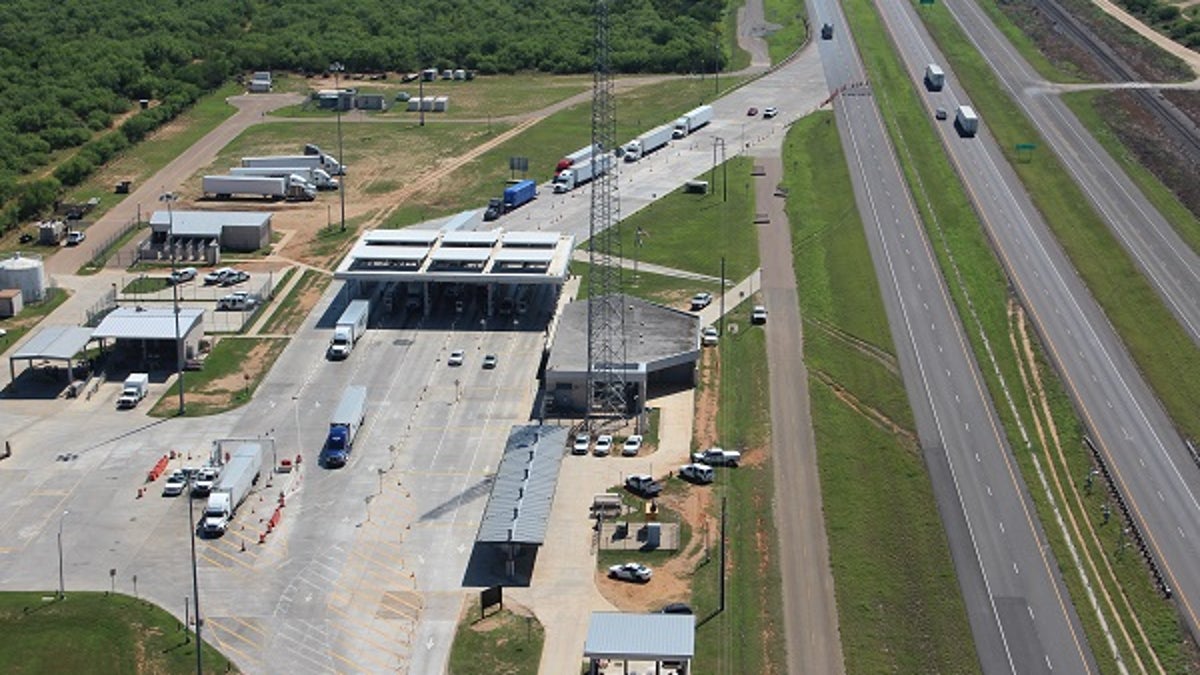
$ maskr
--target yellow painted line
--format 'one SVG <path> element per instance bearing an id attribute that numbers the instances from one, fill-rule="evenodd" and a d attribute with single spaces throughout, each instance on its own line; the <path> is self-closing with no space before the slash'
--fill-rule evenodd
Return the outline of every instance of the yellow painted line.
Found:
<path id="1" fill-rule="evenodd" d="M 392 597 L 394 598 L 403 605 L 413 608 L 419 612 L 423 607 L 419 604 L 413 604 L 407 601 L 404 597 L 397 593 L 392 591 L 385 591 L 383 595 L 386 597 Z M 419 597 L 416 591 L 412 591 L 411 594 Z"/>
<path id="2" fill-rule="evenodd" d="M 217 643 L 216 645 L 222 652 L 231 651 L 241 656 L 246 661 L 256 664 L 262 663 L 258 658 L 252 656 L 228 643 L 221 639 L 219 634 L 215 630 L 208 635 Z M 211 620 L 205 620 L 205 623 L 213 627 L 214 629 L 218 628 L 230 632 Z"/>
<path id="3" fill-rule="evenodd" d="M 252 570 L 253 566 L 222 550 L 216 546 L 211 546 L 206 548 L 206 553 L 211 552 L 219 555 L 248 570 Z"/>
<path id="4" fill-rule="evenodd" d="M 327 653 L 337 659 L 347 664 L 353 668 L 355 673 L 370 672 L 377 668 L 365 668 L 361 665 L 344 657 L 341 653 L 331 650 Z M 372 650 L 367 650 L 366 653 L 370 660 L 375 660 L 377 663 L 385 668 L 389 665 L 385 659 L 380 660 L 378 655 Z M 394 655 L 400 656 L 398 653 Z"/>
<path id="5" fill-rule="evenodd" d="M 266 631 L 259 627 L 239 617 L 233 616 L 225 617 L 230 620 L 234 621 L 259 634 L 266 638 Z"/>
<path id="6" fill-rule="evenodd" d="M 341 620 L 359 627 L 364 630 L 374 633 L 387 642 L 393 642 L 397 640 L 396 636 L 390 635 L 368 624 L 364 623 L 359 619 L 336 607 L 326 605 L 329 609 L 341 616 Z M 391 648 L 370 639 L 360 633 L 356 633 L 356 637 L 365 641 L 370 642 L 382 650 L 390 652 Z M 399 656 L 402 655 L 397 652 L 392 652 Z"/>
<path id="7" fill-rule="evenodd" d="M 36 490 L 30 492 L 28 496 L 35 497 L 64 497 L 69 495 L 70 491 L 60 490 Z"/>
<path id="8" fill-rule="evenodd" d="M 199 558 L 223 569 L 230 569 L 229 565 L 222 561 L 208 556 L 206 551 L 202 551 L 197 554 Z"/>
<path id="9" fill-rule="evenodd" d="M 205 626 L 212 624 L 211 625 L 228 633 L 232 636 L 245 643 L 250 647 L 260 651 L 264 645 L 255 642 L 249 639 L 237 632 L 224 625 L 218 620 L 205 619 Z"/>
<path id="10" fill-rule="evenodd" d="M 392 561 L 387 561 L 372 557 L 355 549 L 350 549 L 349 551 L 350 555 L 364 561 L 368 564 L 368 567 L 373 566 L 379 566 L 393 564 Z"/>

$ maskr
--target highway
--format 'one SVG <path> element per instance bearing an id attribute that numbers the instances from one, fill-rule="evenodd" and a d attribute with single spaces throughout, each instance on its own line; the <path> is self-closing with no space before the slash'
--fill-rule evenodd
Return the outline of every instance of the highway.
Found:
<path id="1" fill-rule="evenodd" d="M 828 86 L 841 93 L 834 100 L 834 109 L 886 307 L 906 387 L 959 580 L 982 669 L 987 673 L 1095 672 L 1096 666 L 1008 447 L 902 175 L 869 86 L 859 58 L 839 7 L 830 0 L 815 0 L 814 26 L 828 21 L 836 27 L 833 39 L 819 42 Z"/>
<path id="2" fill-rule="evenodd" d="M 1058 95 L 1046 92 L 1045 83 L 973 1 L 946 5 L 986 61 L 1010 97 L 1023 111 L 1052 150 L 1056 153 L 1095 209 L 1195 343 L 1200 346 L 1200 256 L 1188 246 L 1133 182 L 1089 133 Z M 914 58 L 921 44 L 902 42 Z"/>
<path id="3" fill-rule="evenodd" d="M 1194 635 L 1200 633 L 1194 606 L 1200 596 L 1200 566 L 1193 564 L 1200 552 L 1200 508 L 1195 495 L 1200 483 L 1200 474 L 1192 464 L 1182 441 L 1097 303 L 1077 275 L 992 137 L 986 131 L 987 110 L 976 138 L 960 138 L 949 122 L 937 125 L 944 146 L 964 182 L 1017 293 L 1031 317 L 1082 418 L 1128 504 L 1134 521 L 1145 537 Z M 884 21 L 900 46 L 911 76 L 918 82 L 926 62 L 946 63 L 913 12 L 901 3 L 887 3 L 883 9 Z M 930 98 L 945 108 L 968 102 L 948 68 L 945 89 Z"/>

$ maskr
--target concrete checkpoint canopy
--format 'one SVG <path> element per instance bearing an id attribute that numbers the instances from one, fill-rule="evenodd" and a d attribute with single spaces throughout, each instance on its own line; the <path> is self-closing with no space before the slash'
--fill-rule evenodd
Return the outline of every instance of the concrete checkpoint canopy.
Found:
<path id="1" fill-rule="evenodd" d="M 613 612 L 592 612 L 584 652 L 584 658 L 633 661 L 689 661 L 694 657 L 695 639 L 695 615 L 673 614 L 644 614 Z"/>

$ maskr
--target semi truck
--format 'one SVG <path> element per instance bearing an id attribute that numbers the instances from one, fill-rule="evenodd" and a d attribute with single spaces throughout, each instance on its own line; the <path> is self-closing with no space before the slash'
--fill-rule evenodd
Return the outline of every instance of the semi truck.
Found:
<path id="1" fill-rule="evenodd" d="M 533 180 L 526 179 L 514 183 L 506 188 L 501 197 L 490 199 L 484 214 L 484 221 L 491 221 L 533 200 L 537 195 L 537 183 Z"/>
<path id="2" fill-rule="evenodd" d="M 612 154 L 605 153 L 585 160 L 559 172 L 553 182 L 555 193 L 565 193 L 592 180 L 597 176 L 604 174 L 612 168 Z"/>
<path id="3" fill-rule="evenodd" d="M 328 350 L 328 354 L 331 359 L 344 359 L 349 355 L 357 342 L 366 331 L 369 315 L 370 301 L 365 299 L 351 301 L 338 320 L 335 326 Z"/>
<path id="4" fill-rule="evenodd" d="M 331 156 L 325 153 L 313 155 L 288 155 L 249 157 L 242 157 L 241 166 L 246 167 L 301 167 L 306 166 L 323 169 L 332 175 L 339 176 L 344 175 L 344 168 Z"/>
<path id="5" fill-rule="evenodd" d="M 357 434 L 365 418 L 366 404 L 366 388 L 362 386 L 350 386 L 346 388 L 331 420 L 326 440 L 320 455 L 321 462 L 328 468 L 340 467 L 345 465 Z"/>
<path id="6" fill-rule="evenodd" d="M 295 181 L 289 178 L 254 176 L 203 176 L 202 189 L 205 194 L 214 196 L 219 199 L 228 199 L 236 195 L 260 197 L 271 199 L 286 199 L 290 201 L 310 201 L 316 198 L 315 189 L 301 181 Z"/>
<path id="7" fill-rule="evenodd" d="M 624 146 L 624 162 L 635 162 L 668 144 L 672 137 L 674 129 L 671 124 L 663 125 L 644 133 Z"/>
<path id="8" fill-rule="evenodd" d="M 223 534 L 237 509 L 244 501 L 258 480 L 263 460 L 263 445 L 256 442 L 244 442 L 237 447 L 221 471 L 219 478 L 212 488 L 207 501 L 201 526 L 202 534 L 206 536 L 215 537 Z"/>
<path id="9" fill-rule="evenodd" d="M 964 105 L 960 105 L 957 110 L 955 120 L 955 124 L 960 135 L 964 137 L 971 137 L 975 136 L 978 130 L 979 122 L 979 117 L 971 106 Z"/>
<path id="10" fill-rule="evenodd" d="M 931 62 L 926 68 L 924 78 L 925 84 L 929 91 L 942 91 L 945 80 L 945 76 L 944 72 L 940 66 Z"/>
<path id="11" fill-rule="evenodd" d="M 594 145 L 589 145 L 570 154 L 559 160 L 556 166 L 556 174 L 577 164 L 591 157 L 591 156 L 600 149 Z"/>
<path id="12" fill-rule="evenodd" d="M 124 382 L 121 394 L 117 400 L 116 405 L 118 409 L 123 409 L 134 408 L 148 393 L 149 377 L 147 373 L 131 373 Z"/>
<path id="13" fill-rule="evenodd" d="M 338 188 L 339 182 L 323 169 L 309 166 L 299 166 L 295 167 L 232 167 L 228 174 L 236 176 L 252 176 L 285 177 L 298 175 L 317 189 L 333 190 Z"/>
<path id="14" fill-rule="evenodd" d="M 694 109 L 677 119 L 674 125 L 673 137 L 677 139 L 683 138 L 696 131 L 709 123 L 712 119 L 713 113 L 713 109 L 711 105 L 704 105 Z"/>

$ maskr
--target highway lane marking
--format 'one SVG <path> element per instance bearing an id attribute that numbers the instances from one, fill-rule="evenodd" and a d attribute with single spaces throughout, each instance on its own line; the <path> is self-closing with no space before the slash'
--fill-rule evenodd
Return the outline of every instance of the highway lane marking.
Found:
<path id="1" fill-rule="evenodd" d="M 216 547 L 208 547 L 205 551 L 217 554 L 239 565 L 248 570 L 253 570 L 253 565 L 247 563 L 228 553 Z"/>
<path id="2" fill-rule="evenodd" d="M 1186 535 L 1182 529 L 1181 527 L 1177 526 L 1177 530 L 1179 533 L 1181 537 L 1186 539 Z"/>
<path id="3" fill-rule="evenodd" d="M 385 646 L 387 642 L 398 641 L 397 636 L 389 634 L 363 621 L 340 608 L 333 606 L 329 606 L 329 609 L 342 617 L 339 621 L 351 624 L 370 633 L 375 633 L 386 642 L 382 643 L 365 635 L 361 631 L 356 631 L 355 636 L 377 647 L 382 651 L 392 653 L 397 656 L 403 656 L 398 652 L 392 652 L 390 648 Z"/>
<path id="4" fill-rule="evenodd" d="M 1016 561 L 1012 561 L 1012 565 L 1014 572 L 1019 576 L 1020 572 L 1018 565 Z"/>
<path id="5" fill-rule="evenodd" d="M 1113 459 L 1114 455 L 1108 448 L 1074 380 L 1064 367 L 1059 369 L 1071 392 L 1088 427 L 1097 431 L 1095 442 L 1109 462 L 1111 470 L 1137 519 L 1141 523 L 1156 557 L 1160 561 L 1175 589 L 1175 596 L 1182 604 L 1194 627 L 1200 623 L 1186 594 L 1181 588 L 1176 577 L 1157 544 L 1147 521 L 1142 515 L 1135 499 Z M 1034 241 L 1055 273 L 1077 315 L 1084 318 L 1084 325 L 1089 329 L 1107 364 L 1116 375 L 1117 381 L 1129 396 L 1151 436 L 1195 508 L 1200 509 L 1195 496 L 1185 483 L 1175 463 L 1167 453 L 1163 441 L 1151 424 L 1144 409 L 1133 395 L 1129 385 L 1118 371 L 1112 356 L 1104 347 L 1082 308 L 1040 240 L 1034 237 Z M 1031 297 L 1015 270 L 1009 250 L 997 239 L 996 250 L 1010 271 L 1009 277 L 1021 296 Z M 1063 364 L 1057 345 L 1047 332 L 1043 337 L 1047 347 L 1057 363 Z M 1036 308 L 1030 304 L 1027 309 L 1039 325 L 1044 325 Z M 1016 209 L 1031 233 L 1033 229 L 1023 209 Z M 995 229 L 990 219 L 981 210 L 978 217 L 991 229 Z M 976 191 L 965 181 L 961 181 L 974 200 L 978 199 Z M 950 152 L 951 160 L 961 167 L 961 162 L 955 152 Z M 1072 625 L 1071 633 L 1081 654 L 1082 650 Z M 1056 585 L 1055 590 L 1061 604 L 1062 598 Z M 1054 303 L 1054 312 L 1059 313 L 1058 303 Z M 996 171 L 989 155 L 985 155 Z M 1146 466 L 1139 455 L 1139 463 Z"/>
<path id="6" fill-rule="evenodd" d="M 989 496 L 993 496 L 992 490 L 990 486 L 991 485 L 985 485 L 985 487 L 986 491 Z"/>
<path id="7" fill-rule="evenodd" d="M 979 564 L 979 573 L 984 584 L 993 622 L 999 635 L 1009 670 L 1015 672 L 1015 666 L 1010 646 L 993 597 L 985 563 L 981 554 L 951 455 L 945 448 L 946 435 L 941 426 L 940 414 L 932 398 L 932 388 L 922 360 L 906 305 L 900 296 L 900 310 L 916 360 L 927 403 L 933 416 L 938 435 L 942 442 L 959 507 L 963 513 L 974 555 Z M 875 221 L 875 228 L 883 247 L 883 252 L 892 283 L 899 297 L 900 284 L 893 259 L 887 245 L 870 180 L 865 180 L 864 186 L 869 206 Z M 858 138 L 851 125 L 849 139 L 860 174 L 866 177 L 869 173 L 859 148 Z M 910 193 L 905 192 L 904 199 L 914 223 L 920 222 Z M 869 108 L 874 114 L 872 120 L 881 135 L 886 133 L 878 108 Z M 937 269 L 928 242 L 922 239 L 924 250 L 932 269 Z M 950 302 L 947 290 L 944 285 L 938 289 L 949 312 Z M 969 354 L 963 336 L 958 335 L 959 343 L 964 356 Z M 993 437 L 1003 447 L 998 431 L 993 423 Z M 977 391 L 982 396 L 981 386 L 972 369 Z M 898 175 L 899 169 L 893 155 L 892 165 Z M 915 278 L 915 265 L 909 265 Z"/>
<path id="8" fill-rule="evenodd" d="M 1004 525 L 1003 521 L 998 521 L 999 528 L 1002 534 L 1006 533 L 1006 529 Z"/>

